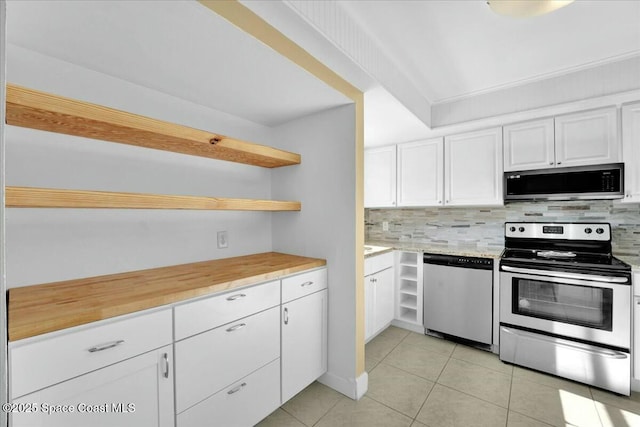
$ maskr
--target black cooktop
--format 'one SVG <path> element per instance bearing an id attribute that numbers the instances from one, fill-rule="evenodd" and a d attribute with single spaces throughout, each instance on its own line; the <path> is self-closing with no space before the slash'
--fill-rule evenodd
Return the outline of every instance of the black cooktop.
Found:
<path id="1" fill-rule="evenodd" d="M 606 254 L 583 253 L 579 252 L 536 249 L 505 249 L 501 260 L 552 266 L 587 267 L 596 267 L 626 271 L 631 269 L 630 266 L 612 255 Z"/>

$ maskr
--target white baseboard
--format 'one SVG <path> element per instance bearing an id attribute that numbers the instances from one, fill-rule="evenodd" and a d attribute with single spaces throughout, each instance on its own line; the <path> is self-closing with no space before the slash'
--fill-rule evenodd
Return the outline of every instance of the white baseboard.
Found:
<path id="1" fill-rule="evenodd" d="M 639 379 L 631 378 L 631 390 L 633 391 L 640 392 L 640 381 Z"/>
<path id="2" fill-rule="evenodd" d="M 421 325 L 416 324 L 403 321 L 402 320 L 394 319 L 391 323 L 391 325 L 414 332 L 422 334 L 426 333 L 425 332 L 424 327 Z"/>
<path id="3" fill-rule="evenodd" d="M 329 372 L 327 372 L 318 379 L 319 382 L 337 391 L 354 400 L 358 400 L 368 391 L 368 376 L 367 372 L 362 373 L 358 378 L 346 378 L 338 376 Z"/>

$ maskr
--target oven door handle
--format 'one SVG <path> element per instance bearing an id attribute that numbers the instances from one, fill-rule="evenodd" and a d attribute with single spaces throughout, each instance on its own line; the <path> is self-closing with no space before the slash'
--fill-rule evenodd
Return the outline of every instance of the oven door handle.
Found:
<path id="1" fill-rule="evenodd" d="M 540 270 L 506 266 L 501 266 L 501 270 L 516 273 L 536 275 L 554 277 L 570 279 L 583 280 L 608 283 L 617 283 L 621 284 L 628 283 L 629 279 L 625 277 L 615 277 L 584 274 L 571 273 L 555 271 L 551 272 Z"/>

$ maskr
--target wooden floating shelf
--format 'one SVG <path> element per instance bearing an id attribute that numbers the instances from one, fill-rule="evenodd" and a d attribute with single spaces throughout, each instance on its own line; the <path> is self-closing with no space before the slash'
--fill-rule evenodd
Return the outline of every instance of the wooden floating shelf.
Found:
<path id="1" fill-rule="evenodd" d="M 85 102 L 26 88 L 7 83 L 6 92 L 6 123 L 12 125 L 144 147 L 264 167 L 270 168 L 300 164 L 300 155 L 266 146 L 252 143 L 192 128 Z"/>
<path id="2" fill-rule="evenodd" d="M 9 208 L 88 208 L 139 209 L 174 209 L 197 210 L 228 210 L 251 211 L 301 211 L 301 203 L 297 201 L 284 201 L 206 197 L 198 196 L 165 195 L 151 194 L 59 189 L 7 186 L 5 190 L 5 205 Z"/>

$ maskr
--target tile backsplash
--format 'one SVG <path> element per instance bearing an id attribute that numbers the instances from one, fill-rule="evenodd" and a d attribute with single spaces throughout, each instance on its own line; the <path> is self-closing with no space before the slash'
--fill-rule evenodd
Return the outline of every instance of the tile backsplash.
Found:
<path id="1" fill-rule="evenodd" d="M 409 242 L 417 244 L 444 244 L 457 246 L 482 248 L 491 247 L 502 247 L 504 243 L 503 223 L 508 221 L 551 222 L 607 222 L 611 224 L 613 234 L 612 239 L 613 249 L 615 254 L 636 256 L 640 255 L 640 204 L 622 204 L 608 200 L 544 202 L 520 202 L 507 204 L 503 207 L 461 208 L 412 208 L 390 209 L 365 209 L 365 229 L 367 241 L 395 243 L 396 242 Z M 383 231 L 384 221 L 388 222 L 389 231 Z"/>

